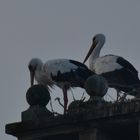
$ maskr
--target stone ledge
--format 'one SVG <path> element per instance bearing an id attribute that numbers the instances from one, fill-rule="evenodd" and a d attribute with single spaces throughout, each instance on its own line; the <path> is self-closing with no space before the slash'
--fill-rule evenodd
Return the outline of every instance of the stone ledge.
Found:
<path id="1" fill-rule="evenodd" d="M 41 133 L 45 132 L 46 135 L 60 133 L 65 132 L 69 132 L 73 131 L 75 132 L 80 130 L 86 128 L 86 126 L 99 127 L 101 123 L 102 125 L 109 124 L 111 125 L 123 123 L 123 124 L 132 123 L 138 122 L 140 117 L 140 102 L 139 98 L 134 100 L 130 100 L 126 102 L 116 103 L 104 103 L 102 106 L 98 107 L 93 107 L 87 108 L 81 107 L 77 113 L 77 111 L 69 113 L 65 115 L 54 116 L 46 117 L 39 117 L 38 119 L 32 120 L 28 120 L 26 121 L 9 124 L 6 125 L 6 133 L 11 135 L 18 136 L 25 134 L 36 132 Z M 90 104 L 86 102 L 85 104 Z M 83 106 L 85 106 L 84 104 L 83 102 Z"/>

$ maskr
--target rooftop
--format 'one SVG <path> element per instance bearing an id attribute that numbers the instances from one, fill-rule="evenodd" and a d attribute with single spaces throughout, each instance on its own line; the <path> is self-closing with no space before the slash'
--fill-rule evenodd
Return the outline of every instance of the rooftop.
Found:
<path id="1" fill-rule="evenodd" d="M 120 140 L 124 139 L 131 140 L 129 139 L 138 140 L 139 136 L 140 129 L 139 131 L 140 113 L 140 99 L 136 99 L 128 100 L 121 102 L 114 103 L 103 101 L 100 97 L 96 97 L 91 100 L 85 102 L 79 101 L 75 101 L 70 104 L 67 114 L 63 115 L 58 115 L 56 116 L 51 112 L 47 110 L 46 105 L 49 97 L 43 87 L 38 85 L 35 87 L 33 87 L 27 92 L 27 100 L 30 106 L 27 110 L 22 112 L 22 121 L 9 124 L 6 125 L 6 133 L 15 136 L 20 140 L 34 140 L 39 139 L 43 140 L 48 139 L 48 140 L 63 139 L 83 140 L 87 139 L 87 140 L 94 137 L 95 140 L 105 140 L 120 139 Z M 42 99 L 45 99 L 45 102 L 42 102 Z"/>

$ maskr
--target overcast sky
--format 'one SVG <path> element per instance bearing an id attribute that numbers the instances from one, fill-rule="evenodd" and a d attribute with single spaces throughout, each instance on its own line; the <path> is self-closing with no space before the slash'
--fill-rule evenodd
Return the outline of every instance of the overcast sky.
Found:
<path id="1" fill-rule="evenodd" d="M 140 52 L 140 0 L 66 0 L 1 0 L 0 3 L 0 73 L 0 140 L 16 140 L 16 138 L 5 134 L 5 124 L 15 122 L 21 120 L 21 112 L 28 108 L 28 104 L 26 103 L 25 96 L 26 92 L 30 85 L 29 72 L 27 66 L 30 59 L 34 57 L 39 57 L 44 61 L 56 58 L 67 58 L 74 59 L 82 62 L 91 44 L 93 36 L 98 33 L 103 33 L 106 37 L 106 43 L 102 50 L 101 55 L 110 54 L 114 54 L 122 56 L 131 62 L 139 72 L 140 68 L 139 60 Z M 52 93 L 52 97 L 62 95 L 62 91 L 57 88 Z M 78 94 L 77 99 L 83 91 L 73 90 L 73 92 Z M 54 105 L 55 110 L 59 111 L 62 108 Z"/>

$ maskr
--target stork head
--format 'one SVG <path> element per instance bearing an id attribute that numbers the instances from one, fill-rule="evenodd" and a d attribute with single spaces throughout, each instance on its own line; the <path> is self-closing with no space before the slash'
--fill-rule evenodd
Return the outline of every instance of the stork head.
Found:
<path id="1" fill-rule="evenodd" d="M 105 41 L 105 35 L 101 34 L 96 34 L 93 38 L 91 47 L 90 48 L 83 62 L 84 63 L 85 63 L 95 48 L 100 45 L 102 47 L 104 45 Z"/>
<path id="2" fill-rule="evenodd" d="M 30 73 L 31 86 L 33 86 L 34 82 L 35 74 L 37 71 L 37 70 L 41 70 L 40 69 L 43 64 L 41 60 L 37 58 L 32 58 L 34 59 L 31 59 L 28 65 L 28 66 Z"/>

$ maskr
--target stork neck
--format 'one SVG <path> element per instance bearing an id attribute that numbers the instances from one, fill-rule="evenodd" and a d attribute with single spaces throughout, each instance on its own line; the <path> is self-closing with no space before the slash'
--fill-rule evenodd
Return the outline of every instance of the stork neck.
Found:
<path id="1" fill-rule="evenodd" d="M 40 84 L 46 85 L 46 80 L 44 76 L 43 63 L 39 63 L 35 72 L 35 77 L 36 81 Z"/>
<path id="2" fill-rule="evenodd" d="M 42 75 L 43 71 L 43 62 L 40 61 L 37 66 L 35 73 L 36 80 L 37 78 L 38 80 L 38 76 L 39 77 Z"/>
<path id="3" fill-rule="evenodd" d="M 100 56 L 100 52 L 103 45 L 103 43 L 98 43 L 96 47 L 94 49 L 89 58 L 89 66 L 90 68 L 93 67 L 93 64 L 98 57 Z"/>
<path id="4" fill-rule="evenodd" d="M 91 58 L 93 62 L 96 58 L 98 58 L 99 57 L 101 49 L 103 45 L 102 43 L 98 43 L 96 47 L 94 49 L 90 56 L 90 60 Z"/>

